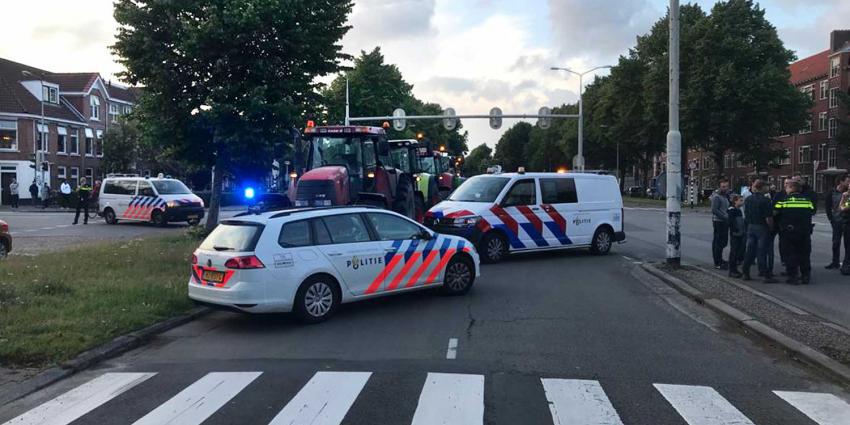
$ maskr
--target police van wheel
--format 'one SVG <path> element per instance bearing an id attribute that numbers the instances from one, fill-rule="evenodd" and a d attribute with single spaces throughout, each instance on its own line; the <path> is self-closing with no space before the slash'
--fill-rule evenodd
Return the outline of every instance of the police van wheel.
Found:
<path id="1" fill-rule="evenodd" d="M 4 241 L 0 240 L 0 259 L 6 258 L 8 255 L 8 250 Z"/>
<path id="2" fill-rule="evenodd" d="M 479 244 L 479 251 L 482 261 L 486 263 L 497 263 L 506 257 L 508 252 L 508 246 L 506 238 L 498 232 L 490 232 L 485 235 Z"/>
<path id="3" fill-rule="evenodd" d="M 104 217 L 107 224 L 109 224 L 113 225 L 118 223 L 115 213 L 111 208 L 107 208 L 104 212 Z"/>
<path id="4" fill-rule="evenodd" d="M 192 226 L 196 226 L 200 224 L 200 219 L 191 219 L 187 221 L 188 225 Z"/>
<path id="5" fill-rule="evenodd" d="M 151 216 L 151 221 L 154 225 L 159 227 L 163 227 L 167 225 L 167 221 L 164 216 L 164 214 L 160 211 L 154 211 Z"/>
<path id="6" fill-rule="evenodd" d="M 341 299 L 341 294 L 339 288 L 331 276 L 321 275 L 311 277 L 304 281 L 297 291 L 295 301 L 294 311 L 300 321 L 310 324 L 322 322 L 326 320 L 334 314 L 340 303 Z"/>
<path id="7" fill-rule="evenodd" d="M 464 256 L 456 256 L 451 259 L 446 268 L 443 286 L 441 288 L 440 292 L 445 295 L 462 295 L 469 292 L 473 285 L 475 277 L 475 271 L 474 266 L 470 260 Z"/>
<path id="8" fill-rule="evenodd" d="M 613 242 L 613 234 L 608 228 L 600 227 L 595 231 L 591 245 L 590 252 L 595 255 L 604 255 L 610 252 Z"/>

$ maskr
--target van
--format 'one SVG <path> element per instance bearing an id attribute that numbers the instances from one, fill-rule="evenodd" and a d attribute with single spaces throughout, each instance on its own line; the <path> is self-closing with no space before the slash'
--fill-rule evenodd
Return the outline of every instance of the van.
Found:
<path id="1" fill-rule="evenodd" d="M 98 198 L 98 214 L 104 218 L 108 224 L 116 224 L 121 220 L 150 222 L 159 226 L 163 226 L 170 222 L 186 221 L 191 225 L 197 225 L 204 216 L 204 202 L 179 180 L 168 178 L 157 178 L 121 177 L 108 177 L 102 182 Z"/>
<path id="2" fill-rule="evenodd" d="M 572 248 L 589 248 L 593 254 L 607 254 L 614 243 L 625 241 L 622 199 L 617 181 L 613 176 L 581 173 L 507 173 L 475 176 L 464 182 L 444 201 L 434 206 L 426 214 L 425 225 L 439 233 L 452 234 L 465 237 L 476 246 L 484 262 L 498 262 L 510 253 L 517 252 Z"/>

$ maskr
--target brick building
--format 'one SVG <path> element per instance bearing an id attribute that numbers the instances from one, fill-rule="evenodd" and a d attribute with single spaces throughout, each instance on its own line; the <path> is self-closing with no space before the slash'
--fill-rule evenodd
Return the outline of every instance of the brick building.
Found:
<path id="1" fill-rule="evenodd" d="M 848 172 L 847 147 L 839 147 L 834 140 L 838 127 L 838 117 L 847 117 L 848 112 L 839 107 L 837 92 L 850 93 L 850 30 L 837 30 L 831 32 L 829 49 L 790 64 L 791 83 L 802 92 L 811 96 L 814 103 L 806 127 L 793 134 L 778 137 L 785 153 L 784 157 L 776 160 L 767 170 L 755 170 L 752 165 L 743 163 L 731 152 L 724 156 L 724 173 L 730 180 L 735 191 L 748 182 L 751 177 L 758 175 L 779 187 L 784 178 L 798 173 L 821 194 L 832 188 L 836 176 Z M 688 154 L 688 163 L 695 162 L 694 178 L 698 187 L 702 192 L 716 188 L 716 172 L 713 158 L 708 154 L 691 150 Z"/>
<path id="2" fill-rule="evenodd" d="M 66 179 L 75 187 L 81 177 L 102 178 L 100 163 L 103 153 L 103 135 L 119 116 L 131 112 L 136 100 L 136 89 L 116 85 L 102 79 L 98 73 L 54 73 L 0 58 L 0 204 L 8 204 L 10 200 L 8 187 L 12 179 L 17 179 L 21 187 L 20 195 L 23 200 L 30 197 L 28 188 L 33 181 L 47 181 L 51 188 L 58 189 L 61 179 Z M 36 158 L 40 162 L 34 170 Z"/>

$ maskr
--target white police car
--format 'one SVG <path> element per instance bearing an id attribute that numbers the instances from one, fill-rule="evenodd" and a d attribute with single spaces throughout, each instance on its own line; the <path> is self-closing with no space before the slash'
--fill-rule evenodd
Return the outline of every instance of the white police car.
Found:
<path id="1" fill-rule="evenodd" d="M 511 252 L 587 247 L 595 254 L 608 254 L 614 242 L 625 241 L 623 206 L 618 184 L 614 176 L 577 173 L 525 173 L 521 172 L 475 176 L 464 182 L 444 201 L 434 206 L 426 213 L 425 224 L 437 232 L 462 236 L 476 245 L 485 262 L 498 262 Z"/>
<path id="2" fill-rule="evenodd" d="M 452 295 L 464 294 L 470 290 L 479 272 L 479 257 L 474 247 L 465 238 L 437 234 L 413 221 L 391 211 L 365 207 L 331 207 L 311 209 L 297 209 L 257 214 L 244 214 L 221 222 L 193 254 L 191 277 L 189 281 L 189 297 L 197 302 L 250 312 L 294 312 L 305 322 L 317 322 L 327 319 L 341 303 L 416 290 L 439 287 L 442 292 Z"/>

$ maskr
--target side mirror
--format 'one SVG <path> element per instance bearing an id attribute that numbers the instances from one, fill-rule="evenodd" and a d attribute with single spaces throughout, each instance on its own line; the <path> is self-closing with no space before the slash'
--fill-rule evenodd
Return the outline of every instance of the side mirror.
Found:
<path id="1" fill-rule="evenodd" d="M 429 231 L 423 230 L 421 230 L 419 234 L 414 237 L 416 239 L 423 240 L 428 241 L 426 240 L 430 240 L 434 237 L 432 235 Z"/>
<path id="2" fill-rule="evenodd" d="M 390 147 L 388 141 L 384 139 L 378 141 L 377 145 L 378 155 L 381 156 L 387 156 L 389 155 Z"/>

